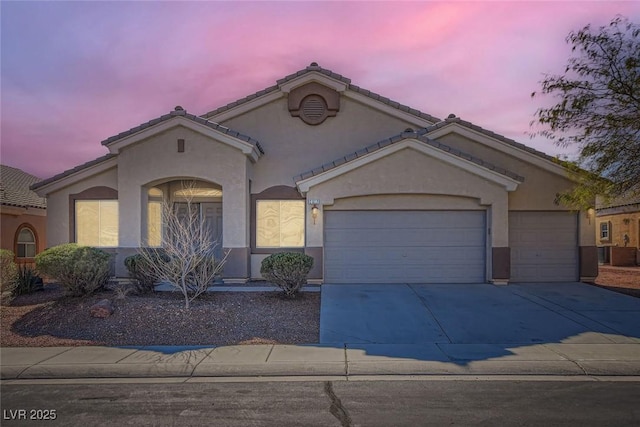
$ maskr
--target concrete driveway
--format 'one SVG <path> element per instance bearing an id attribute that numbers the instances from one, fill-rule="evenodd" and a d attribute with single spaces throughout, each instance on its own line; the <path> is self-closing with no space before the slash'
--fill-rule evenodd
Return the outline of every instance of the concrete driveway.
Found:
<path id="1" fill-rule="evenodd" d="M 581 283 L 541 283 L 497 286 L 487 284 L 369 285 L 323 285 L 322 292 L 320 330 L 320 343 L 329 345 L 356 344 L 514 344 L 526 345 L 548 343 L 602 344 L 613 343 L 640 343 L 640 299 L 616 293 Z"/>

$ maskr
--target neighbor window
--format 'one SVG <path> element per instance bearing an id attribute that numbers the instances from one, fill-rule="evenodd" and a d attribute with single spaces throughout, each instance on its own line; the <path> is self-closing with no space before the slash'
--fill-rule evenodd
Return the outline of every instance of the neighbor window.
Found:
<path id="1" fill-rule="evenodd" d="M 305 202 L 302 200 L 258 200 L 256 207 L 256 246 L 264 248 L 271 247 L 303 247 L 304 243 L 305 223 L 304 225 L 305 211 Z"/>
<path id="2" fill-rule="evenodd" d="M 76 242 L 81 245 L 100 247 L 118 247 L 118 200 L 76 200 L 75 208 Z"/>
<path id="3" fill-rule="evenodd" d="M 35 257 L 36 253 L 36 241 L 34 233 L 27 227 L 23 227 L 18 234 L 17 241 L 17 258 L 31 258 Z"/>
<path id="4" fill-rule="evenodd" d="M 610 223 L 608 222 L 604 222 L 600 223 L 600 240 L 610 240 Z"/>

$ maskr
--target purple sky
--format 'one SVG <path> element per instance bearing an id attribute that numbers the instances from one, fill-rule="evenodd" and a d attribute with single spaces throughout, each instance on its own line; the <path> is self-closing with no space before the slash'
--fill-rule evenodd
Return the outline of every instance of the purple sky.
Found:
<path id="1" fill-rule="evenodd" d="M 640 22 L 640 2 L 350 2 L 1 2 L 1 162 L 45 178 L 107 153 L 99 141 L 166 113 L 178 105 L 198 115 L 275 84 L 276 80 L 316 62 L 351 79 L 354 84 L 443 119 L 450 113 L 553 155 L 570 153 L 540 138 L 530 140 L 527 134 L 535 110 L 548 100 L 530 97 L 544 73 L 563 73 L 571 48 L 563 41 L 568 33 L 590 23 L 595 27 L 606 24 L 618 13 Z"/>

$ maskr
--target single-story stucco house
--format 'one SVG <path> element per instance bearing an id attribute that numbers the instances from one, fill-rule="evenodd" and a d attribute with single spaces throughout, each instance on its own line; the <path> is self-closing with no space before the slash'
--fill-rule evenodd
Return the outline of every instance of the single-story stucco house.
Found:
<path id="1" fill-rule="evenodd" d="M 203 219 L 208 221 L 225 250 L 230 250 L 223 276 L 227 284 L 260 277 L 260 262 L 270 254 L 282 251 L 304 252 L 316 260 L 309 277 L 311 283 L 491 283 L 592 280 L 598 273 L 593 212 L 574 212 L 553 202 L 557 194 L 573 186 L 566 169 L 548 155 L 451 115 L 444 121 L 356 86 L 349 79 L 315 64 L 277 81 L 275 85 L 203 115 L 193 115 L 181 108 L 102 141 L 110 153 L 32 186 L 35 191 L 48 199 L 48 245 L 76 242 L 109 248 L 116 253 L 116 275 L 126 276 L 123 260 L 142 245 L 161 245 L 159 202 L 180 203 L 184 196 L 181 182 L 194 179 L 199 185 L 194 194 Z"/>
<path id="2" fill-rule="evenodd" d="M 30 187 L 42 179 L 27 173 L 20 169 L 5 165 L 0 165 L 0 247 L 13 252 L 15 256 L 15 261 L 20 264 L 30 264 L 34 262 L 35 255 L 45 249 L 47 244 L 46 235 L 46 199 L 37 195 Z"/>

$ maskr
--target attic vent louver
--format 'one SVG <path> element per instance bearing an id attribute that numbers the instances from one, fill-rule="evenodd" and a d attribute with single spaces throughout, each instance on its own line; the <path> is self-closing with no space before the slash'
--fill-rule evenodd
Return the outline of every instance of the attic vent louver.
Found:
<path id="1" fill-rule="evenodd" d="M 309 95 L 302 101 L 300 117 L 308 124 L 315 125 L 322 123 L 327 117 L 327 106 L 325 101 L 320 95 Z"/>

